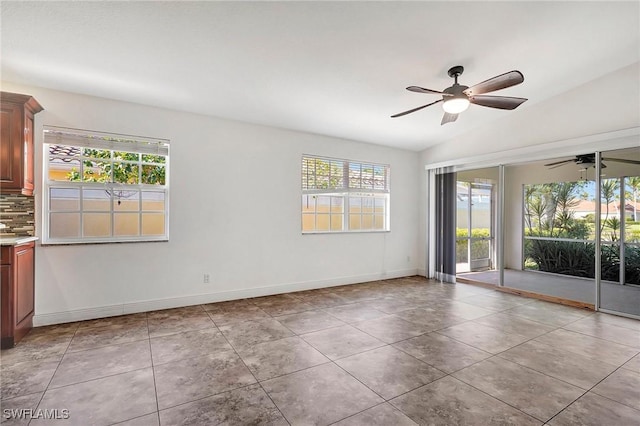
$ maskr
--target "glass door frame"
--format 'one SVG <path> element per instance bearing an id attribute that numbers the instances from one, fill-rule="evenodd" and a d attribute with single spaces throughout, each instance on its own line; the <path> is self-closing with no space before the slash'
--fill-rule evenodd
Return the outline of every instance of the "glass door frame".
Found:
<path id="1" fill-rule="evenodd" d="M 496 193 L 494 184 L 488 183 L 468 182 L 467 195 L 467 237 L 456 237 L 456 243 L 460 241 L 466 240 L 467 252 L 467 262 L 470 272 L 481 270 L 485 270 L 484 267 L 476 263 L 476 267 L 472 262 L 477 261 L 487 262 L 486 268 L 490 270 L 494 270 L 496 265 L 495 256 L 495 238 L 496 218 L 495 197 Z M 473 217 L 473 200 L 474 188 L 481 188 L 489 190 L 490 207 L 489 210 L 489 237 L 473 237 L 474 222 Z M 472 259 L 472 247 L 473 243 L 479 241 L 488 241 L 488 257 L 479 259 Z"/>

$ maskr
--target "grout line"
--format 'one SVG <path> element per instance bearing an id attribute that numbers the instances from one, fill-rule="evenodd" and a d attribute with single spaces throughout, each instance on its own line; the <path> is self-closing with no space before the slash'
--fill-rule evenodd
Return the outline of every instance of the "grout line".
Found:
<path id="1" fill-rule="evenodd" d="M 156 404 L 156 411 L 158 420 L 158 424 L 161 425 L 160 416 L 159 412 L 160 412 L 159 406 L 157 386 L 156 373 L 155 369 L 155 365 L 153 357 L 153 352 L 151 342 L 151 334 L 149 328 L 149 321 L 148 316 L 144 315 L 146 320 L 149 346 L 150 357 L 151 361 L 151 367 L 154 386 L 154 392 Z"/>
<path id="2" fill-rule="evenodd" d="M 49 391 L 49 387 L 62 363 L 66 354 L 67 354 L 69 348 L 79 328 L 79 322 L 71 338 L 60 359 L 53 374 L 47 384 L 36 406 L 36 410 L 39 408 L 44 398 L 45 394 Z M 28 425 L 30 425 L 33 419 L 29 419 Z"/>
<path id="3" fill-rule="evenodd" d="M 272 398 L 270 394 L 264 388 L 262 384 L 258 379 L 254 373 L 248 366 L 243 358 L 240 354 L 225 335 L 220 330 L 220 332 L 223 337 L 232 348 L 236 355 L 238 357 L 245 367 L 254 378 L 257 382 L 255 384 L 259 385 L 262 390 L 269 399 L 285 421 L 290 425 L 291 424 L 284 414 Z M 255 385 L 253 384 L 247 385 L 248 386 Z"/>
<path id="4" fill-rule="evenodd" d="M 450 373 L 449 377 L 462 383 L 474 389 L 495 400 L 512 408 L 517 411 L 522 413 L 527 416 L 533 419 L 540 421 L 545 425 L 550 419 L 545 422 L 545 421 L 531 414 L 527 413 L 521 409 L 513 405 L 494 396 L 470 383 L 467 382 L 457 377 Z M 489 359 L 491 358 L 486 358 Z"/>

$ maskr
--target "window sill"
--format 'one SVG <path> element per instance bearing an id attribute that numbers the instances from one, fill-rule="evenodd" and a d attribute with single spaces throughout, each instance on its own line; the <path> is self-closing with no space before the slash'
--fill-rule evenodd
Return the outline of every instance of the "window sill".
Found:
<path id="1" fill-rule="evenodd" d="M 45 242 L 41 243 L 41 246 L 63 246 L 86 245 L 92 245 L 115 244 L 143 243 L 156 243 L 169 242 L 168 237 L 163 239 L 153 240 L 135 240 L 113 241 L 81 241 L 73 242 L 75 241 L 57 242 Z"/>
<path id="2" fill-rule="evenodd" d="M 371 234 L 390 233 L 390 230 L 354 230 L 350 231 L 302 231 L 302 235 L 315 235 L 322 234 L 320 235 L 335 234 Z"/>

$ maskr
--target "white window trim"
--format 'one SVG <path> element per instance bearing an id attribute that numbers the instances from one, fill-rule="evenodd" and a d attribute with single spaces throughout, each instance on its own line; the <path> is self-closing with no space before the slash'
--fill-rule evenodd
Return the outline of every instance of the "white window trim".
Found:
<path id="1" fill-rule="evenodd" d="M 316 195 L 343 197 L 342 229 L 338 230 L 304 230 L 302 222 L 303 213 L 301 212 L 301 221 L 300 225 L 302 234 L 336 234 L 347 233 L 351 234 L 360 233 L 383 233 L 390 232 L 390 195 L 391 191 L 390 184 L 390 165 L 376 162 L 343 159 L 309 154 L 303 154 L 300 163 L 302 168 L 302 164 L 305 158 L 310 158 L 343 163 L 343 181 L 345 185 L 339 188 L 315 189 L 303 189 L 301 184 L 301 193 L 300 200 L 305 195 Z M 384 224 L 382 229 L 349 229 L 350 220 L 349 201 L 349 196 L 359 196 L 363 197 L 372 196 L 377 199 L 383 199 L 385 206 Z M 349 184 L 348 173 L 350 164 L 354 164 L 378 166 L 384 167 L 385 173 L 386 189 L 373 189 L 349 188 Z M 361 222 L 364 213 L 360 211 Z M 314 218 L 317 222 L 317 213 L 315 213 Z M 300 176 L 302 176 L 302 169 L 300 169 Z M 329 214 L 331 220 L 332 214 Z"/>
<path id="2" fill-rule="evenodd" d="M 136 242 L 169 241 L 170 169 L 169 140 L 165 139 L 141 137 L 128 135 L 76 129 L 53 126 L 44 126 L 43 157 L 42 230 L 42 245 L 53 245 Z M 155 210 L 142 210 L 142 191 L 164 192 L 164 201 L 165 231 L 164 235 L 136 236 L 81 237 L 49 238 L 50 218 L 50 188 L 71 188 L 78 189 L 80 193 L 79 200 L 81 207 L 83 188 L 100 189 L 130 189 L 138 192 L 139 205 L 138 216 L 140 233 L 142 229 L 142 213 L 159 213 Z M 114 142 L 100 141 L 100 137 L 108 137 L 120 139 L 133 144 L 136 150 L 130 152 L 165 156 L 165 185 L 111 183 L 91 182 L 77 182 L 55 181 L 49 180 L 49 146 L 55 144 L 117 151 L 119 148 L 124 151 L 123 147 Z M 114 210 L 112 198 L 110 205 L 111 230 L 113 234 Z M 83 210 L 73 210 L 79 212 L 80 220 L 79 225 L 82 232 L 83 218 Z M 146 164 L 141 159 L 137 164 Z"/>

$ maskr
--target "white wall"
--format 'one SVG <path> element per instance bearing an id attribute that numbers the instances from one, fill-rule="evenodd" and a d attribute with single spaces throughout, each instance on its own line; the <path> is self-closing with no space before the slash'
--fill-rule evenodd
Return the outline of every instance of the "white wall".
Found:
<path id="1" fill-rule="evenodd" d="M 310 134 L 301 133 L 33 87 L 3 83 L 2 90 L 33 95 L 44 106 L 44 111 L 36 116 L 36 233 L 40 235 L 42 220 L 42 125 L 52 125 L 170 139 L 170 242 L 55 246 L 36 246 L 36 315 L 33 321 L 38 325 L 124 313 L 260 295 L 413 274 L 417 273 L 418 209 L 418 153 Z M 301 235 L 300 166 L 302 153 L 391 164 L 391 232 L 323 235 Z M 202 284 L 205 272 L 211 275 L 211 284 Z"/>

